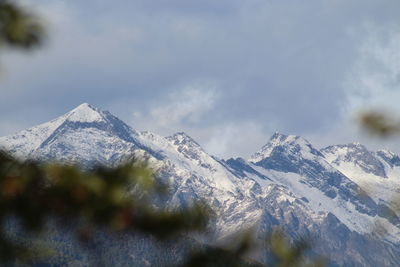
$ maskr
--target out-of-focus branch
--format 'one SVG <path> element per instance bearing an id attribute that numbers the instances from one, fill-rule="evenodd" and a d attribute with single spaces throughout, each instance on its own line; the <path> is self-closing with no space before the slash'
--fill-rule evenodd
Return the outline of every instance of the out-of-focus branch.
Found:
<path id="1" fill-rule="evenodd" d="M 400 119 L 387 112 L 379 111 L 374 110 L 374 111 L 363 112 L 359 118 L 359 122 L 362 128 L 366 130 L 370 134 L 385 138 L 393 136 L 400 134 Z"/>
<path id="2" fill-rule="evenodd" d="M 207 223 L 207 210 L 201 206 L 195 206 L 186 209 L 170 210 L 155 207 L 154 200 L 160 192 L 154 184 L 153 176 L 146 166 L 131 163 L 115 168 L 99 168 L 89 171 L 84 171 L 78 167 L 52 164 L 46 165 L 34 162 L 21 162 L 4 153 L 0 153 L 0 261 L 10 261 L 23 257 L 27 252 L 27 248 L 7 238 L 7 233 L 11 231 L 3 225 L 7 220 L 12 219 L 20 223 L 26 233 L 40 234 L 49 219 L 60 222 L 59 227 L 78 225 L 83 229 L 103 229 L 120 232 L 140 232 L 147 233 L 162 239 L 182 234 L 188 231 L 199 230 L 205 227 Z M 90 231 L 85 231 L 83 236 L 78 228 L 77 234 L 79 239 L 85 241 L 90 241 Z M 131 192 L 135 189 L 147 193 L 139 195 Z"/>
<path id="3" fill-rule="evenodd" d="M 44 34 L 45 32 L 43 24 L 38 17 L 21 6 L 16 4 L 15 1 L 4 0 L 0 0 L 0 45 L 9 47 L 20 48 L 27 50 L 35 47 L 41 44 L 44 38 Z"/>

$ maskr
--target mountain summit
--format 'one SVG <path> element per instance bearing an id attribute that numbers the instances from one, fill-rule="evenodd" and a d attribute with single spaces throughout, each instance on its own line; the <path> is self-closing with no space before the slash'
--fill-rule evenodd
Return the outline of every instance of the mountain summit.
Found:
<path id="1" fill-rule="evenodd" d="M 110 160 L 121 158 L 128 156 L 135 147 L 142 147 L 137 138 L 138 133 L 130 127 L 107 111 L 102 111 L 89 105 L 90 104 L 84 103 L 67 113 L 51 121 L 20 132 L 13 135 L 0 138 L 0 143 L 9 151 L 22 158 L 31 158 L 41 160 L 76 162 L 84 165 L 91 164 L 109 164 Z"/>
<path id="2" fill-rule="evenodd" d="M 169 195 L 165 201 L 166 207 L 183 207 L 199 200 L 207 202 L 219 216 L 209 224 L 215 241 L 227 240 L 234 233 L 251 228 L 255 229 L 255 233 L 260 239 L 273 227 L 279 226 L 293 238 L 300 235 L 318 237 L 314 252 L 320 254 L 328 253 L 333 265 L 346 266 L 392 266 L 400 263 L 400 220 L 391 200 L 400 187 L 400 156 L 388 151 L 370 151 L 360 144 L 340 145 L 319 149 L 300 136 L 275 133 L 267 143 L 247 161 L 241 158 L 224 161 L 207 153 L 194 139 L 182 131 L 166 138 L 151 132 L 138 132 L 107 111 L 103 111 L 84 103 L 71 111 L 51 121 L 0 139 L 0 146 L 18 157 L 40 160 L 78 163 L 86 167 L 101 164 L 114 166 L 139 155 L 150 162 L 158 178 L 170 185 Z M 386 231 L 385 236 L 377 236 L 373 231 L 375 225 L 381 225 Z M 258 260 L 265 261 L 265 255 L 254 255 Z M 151 262 L 144 253 L 143 258 Z"/>
<path id="3" fill-rule="evenodd" d="M 267 144 L 265 145 L 256 153 L 248 161 L 255 163 L 260 162 L 278 153 L 286 153 L 287 155 L 291 154 L 295 154 L 304 158 L 312 158 L 316 156 L 321 156 L 320 152 L 314 148 L 312 146 L 308 141 L 303 138 L 299 136 L 293 135 L 286 135 L 276 132 L 271 138 Z"/>
<path id="4" fill-rule="evenodd" d="M 103 112 L 93 107 L 86 103 L 83 103 L 65 115 L 67 119 L 67 120 L 75 122 L 88 122 L 86 123 L 104 121 L 105 117 L 102 113 L 104 113 Z"/>

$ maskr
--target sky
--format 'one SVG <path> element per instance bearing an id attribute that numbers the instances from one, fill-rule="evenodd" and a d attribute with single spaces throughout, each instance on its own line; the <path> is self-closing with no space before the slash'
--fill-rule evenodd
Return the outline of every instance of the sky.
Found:
<path id="1" fill-rule="evenodd" d="M 361 132 L 355 120 L 362 110 L 383 109 L 400 114 L 400 43 L 400 0 L 310 0 L 306 1 L 278 0 L 117 0 L 24 0 L 20 2 L 41 16 L 47 28 L 47 35 L 44 45 L 33 53 L 5 50 L 0 51 L 0 135 L 7 135 L 52 119 L 65 113 L 84 102 L 111 112 L 138 130 L 148 130 L 164 136 L 183 131 L 190 135 L 210 153 L 223 158 L 236 157 L 248 157 L 266 143 L 275 131 L 303 136 L 318 147 L 334 144 L 358 141 L 373 147 L 383 147 L 400 152 L 400 143 L 395 140 L 384 141 L 372 139 Z"/>

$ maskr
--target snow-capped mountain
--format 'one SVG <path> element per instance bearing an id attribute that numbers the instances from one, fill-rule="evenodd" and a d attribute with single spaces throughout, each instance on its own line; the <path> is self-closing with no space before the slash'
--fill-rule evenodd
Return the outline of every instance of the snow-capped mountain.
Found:
<path id="1" fill-rule="evenodd" d="M 374 199 L 378 203 L 385 203 L 395 209 L 398 209 L 393 201 L 398 201 L 398 193 L 400 193 L 400 159 L 398 155 L 386 150 L 370 151 L 364 146 L 358 143 L 353 143 L 353 144 L 330 146 L 321 150 L 327 161 L 350 179 L 356 183 Z"/>
<path id="2" fill-rule="evenodd" d="M 136 131 L 108 112 L 99 110 L 86 103 L 84 103 L 62 116 L 51 121 L 18 133 L 14 135 L 1 138 L 1 143 L 6 145 L 7 150 L 22 158 L 30 158 L 44 160 L 48 160 L 78 162 L 85 164 L 108 164 L 117 162 L 126 156 L 130 156 L 133 150 L 139 148 L 147 149 L 140 144 L 137 138 L 139 134 Z M 150 150 L 146 150 L 152 154 Z"/>
<path id="3" fill-rule="evenodd" d="M 305 235 L 317 237 L 319 241 L 314 251 L 327 255 L 335 265 L 390 266 L 400 263 L 400 221 L 396 214 L 393 198 L 400 188 L 400 157 L 388 151 L 371 152 L 359 144 L 341 145 L 318 149 L 301 137 L 275 133 L 266 145 L 247 160 L 241 158 L 224 160 L 210 155 L 194 140 L 185 133 L 177 133 L 166 138 L 153 133 L 136 131 L 108 112 L 99 110 L 87 104 L 83 104 L 59 118 L 13 135 L 0 138 L 2 148 L 22 158 L 32 158 L 40 160 L 63 161 L 82 164 L 86 167 L 98 164 L 116 165 L 134 156 L 141 155 L 149 160 L 158 177 L 169 183 L 171 188 L 167 204 L 174 207 L 184 206 L 200 199 L 209 203 L 219 217 L 213 223 L 215 241 L 223 240 L 233 234 L 251 227 L 261 236 L 275 226 L 283 227 L 291 236 Z M 386 231 L 383 236 L 373 231 L 378 223 Z M 259 255 L 259 260 L 264 260 L 263 255 Z"/>

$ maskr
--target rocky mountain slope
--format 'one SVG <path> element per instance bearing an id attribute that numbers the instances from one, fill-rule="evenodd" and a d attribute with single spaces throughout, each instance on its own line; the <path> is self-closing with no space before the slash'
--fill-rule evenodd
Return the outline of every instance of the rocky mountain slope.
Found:
<path id="1" fill-rule="evenodd" d="M 370 151 L 360 144 L 339 145 L 318 149 L 301 137 L 276 133 L 265 145 L 248 160 L 242 158 L 223 160 L 208 154 L 199 144 L 185 133 L 177 133 L 166 138 L 153 133 L 136 131 L 108 112 L 102 111 L 87 104 L 83 104 L 59 118 L 13 135 L 0 138 L 2 148 L 22 158 L 78 163 L 88 167 L 98 164 L 116 165 L 136 155 L 148 158 L 158 177 L 169 183 L 172 188 L 166 204 L 175 207 L 185 206 L 199 199 L 208 202 L 219 216 L 214 223 L 214 242 L 221 241 L 238 232 L 253 227 L 260 238 L 274 226 L 283 227 L 288 234 L 294 237 L 300 235 L 313 236 L 317 243 L 314 250 L 329 257 L 333 265 L 360 266 L 392 266 L 400 262 L 400 221 L 396 214 L 394 199 L 400 188 L 400 157 L 389 151 Z M 260 261 L 265 261 L 265 255 L 256 255 Z M 377 224 L 384 233 L 375 231 Z"/>

